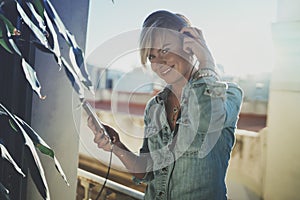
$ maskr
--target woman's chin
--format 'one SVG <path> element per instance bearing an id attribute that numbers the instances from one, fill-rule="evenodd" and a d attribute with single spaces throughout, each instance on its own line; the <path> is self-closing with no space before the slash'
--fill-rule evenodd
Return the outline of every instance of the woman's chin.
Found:
<path id="1" fill-rule="evenodd" d="M 186 79 L 182 76 L 181 76 L 179 77 L 173 78 L 175 77 L 168 79 L 163 79 L 166 83 L 172 85 L 177 84 L 183 81 L 187 82 L 185 81 Z"/>

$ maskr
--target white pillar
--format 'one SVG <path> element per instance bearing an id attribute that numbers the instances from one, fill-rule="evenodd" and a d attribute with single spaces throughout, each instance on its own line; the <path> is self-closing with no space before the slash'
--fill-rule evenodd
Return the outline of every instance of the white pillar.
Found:
<path id="1" fill-rule="evenodd" d="M 35 63 L 37 74 L 42 86 L 42 93 L 48 97 L 44 100 L 40 100 L 34 95 L 32 106 L 32 126 L 40 135 L 53 149 L 65 172 L 71 187 L 66 185 L 53 164 L 52 159 L 42 154 L 39 154 L 42 159 L 42 163 L 45 171 L 50 191 L 50 195 L 51 199 L 58 200 L 62 199 L 69 200 L 76 200 L 77 177 L 79 140 L 78 135 L 74 121 L 73 114 L 72 99 L 76 100 L 79 104 L 78 98 L 74 98 L 73 90 L 63 68 L 60 72 L 53 56 L 48 54 L 43 53 L 37 50 L 36 55 Z M 75 37 L 80 47 L 84 50 L 85 46 L 88 15 L 89 4 L 89 0 L 50 0 L 62 19 L 67 28 Z M 36 188 L 29 178 L 27 196 L 27 200 L 37 200 L 42 199 Z M 62 45 L 62 54 L 66 59 L 68 56 L 68 47 L 59 35 L 59 40 Z"/>
<path id="2" fill-rule="evenodd" d="M 300 108 L 299 104 L 300 100 L 300 1 L 296 0 L 278 0 L 277 22 L 272 25 L 275 55 L 275 67 L 273 72 L 271 81 L 270 92 L 268 116 L 268 120 L 267 124 L 269 128 L 267 143 L 267 151 L 266 172 L 264 192 L 264 199 L 268 200 L 295 199 L 299 199 L 300 177 L 300 148 L 299 144 L 300 138 Z"/>

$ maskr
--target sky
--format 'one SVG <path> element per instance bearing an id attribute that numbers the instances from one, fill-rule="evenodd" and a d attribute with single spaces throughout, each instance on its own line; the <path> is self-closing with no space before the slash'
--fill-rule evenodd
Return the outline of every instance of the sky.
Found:
<path id="1" fill-rule="evenodd" d="M 226 73 L 235 75 L 254 74 L 266 72 L 271 72 L 274 64 L 273 52 L 272 29 L 272 24 L 276 22 L 276 0 L 171 0 L 129 0 L 125 1 L 117 0 L 113 3 L 109 0 L 91 0 L 88 27 L 86 51 L 87 62 L 89 62 L 89 57 L 97 48 L 107 41 L 125 32 L 140 29 L 145 18 L 153 11 L 163 9 L 182 14 L 186 16 L 191 22 L 194 27 L 200 28 L 203 32 L 207 43 L 217 63 L 223 66 Z M 111 61 L 117 65 L 128 68 L 136 66 L 140 66 L 137 56 L 132 55 L 125 58 L 121 58 Z M 98 59 L 101 60 L 101 54 Z"/>

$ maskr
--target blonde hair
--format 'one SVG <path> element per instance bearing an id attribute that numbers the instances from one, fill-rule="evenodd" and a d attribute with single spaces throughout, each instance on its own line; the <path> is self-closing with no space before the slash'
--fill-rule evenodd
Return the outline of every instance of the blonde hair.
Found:
<path id="1" fill-rule="evenodd" d="M 140 36 L 139 46 L 140 48 L 140 55 L 141 63 L 145 66 L 147 62 L 147 59 L 149 55 L 154 39 L 153 39 L 158 31 L 160 31 L 163 35 L 165 31 L 161 31 L 161 29 L 168 29 L 174 31 L 178 31 L 178 32 L 184 27 L 190 26 L 191 25 L 188 19 L 184 16 L 180 14 L 175 14 L 168 11 L 162 10 L 151 13 L 146 19 L 145 18 Z"/>

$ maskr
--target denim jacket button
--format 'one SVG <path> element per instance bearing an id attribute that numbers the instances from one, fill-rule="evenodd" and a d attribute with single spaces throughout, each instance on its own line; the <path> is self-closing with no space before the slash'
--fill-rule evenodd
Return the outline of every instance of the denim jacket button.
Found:
<path id="1" fill-rule="evenodd" d="M 164 192 L 160 191 L 158 195 L 160 197 L 164 195 Z"/>
<path id="2" fill-rule="evenodd" d="M 166 167 L 162 168 L 163 173 L 164 172 L 167 172 L 168 171 L 168 167 Z"/>

